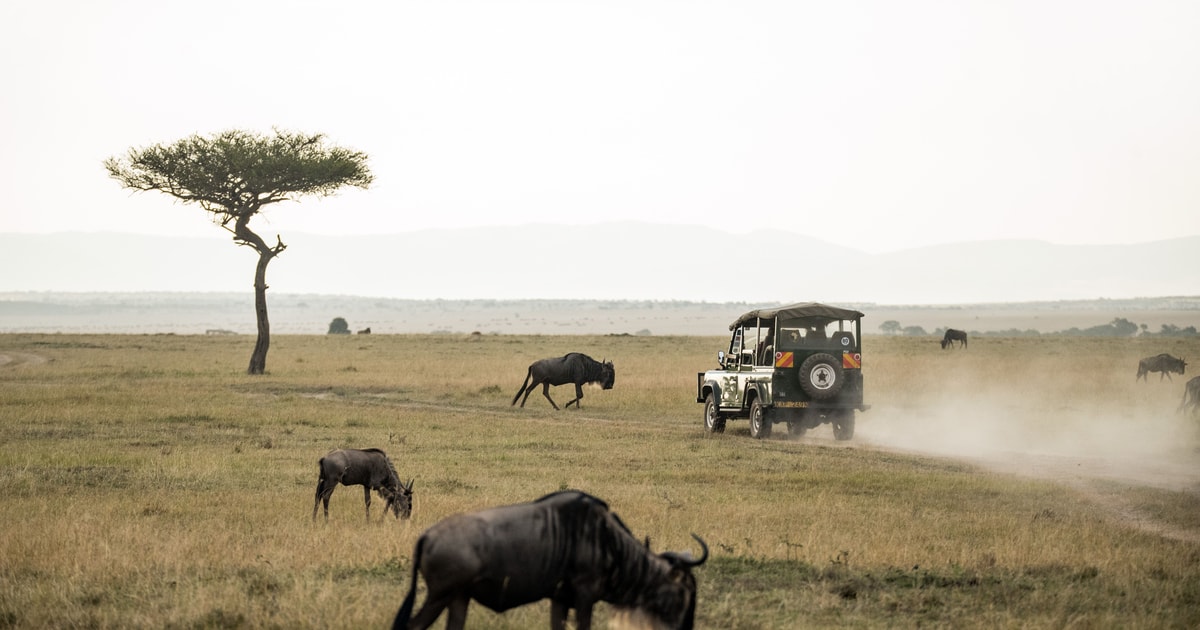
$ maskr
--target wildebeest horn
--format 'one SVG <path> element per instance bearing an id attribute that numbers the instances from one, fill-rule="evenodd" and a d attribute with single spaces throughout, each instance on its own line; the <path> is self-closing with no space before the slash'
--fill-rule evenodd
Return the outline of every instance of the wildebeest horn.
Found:
<path id="1" fill-rule="evenodd" d="M 703 551 L 703 555 L 697 560 L 692 560 L 690 553 L 686 553 L 666 552 L 661 554 L 663 558 L 678 566 L 689 568 L 699 566 L 705 563 L 709 555 L 709 549 L 704 540 L 692 532 L 691 535 L 700 545 Z"/>

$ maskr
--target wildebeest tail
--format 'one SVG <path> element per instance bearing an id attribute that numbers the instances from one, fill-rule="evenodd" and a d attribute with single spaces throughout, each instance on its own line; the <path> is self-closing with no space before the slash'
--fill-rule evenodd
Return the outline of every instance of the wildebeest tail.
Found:
<path id="1" fill-rule="evenodd" d="M 512 402 L 510 406 L 514 405 L 521 396 L 526 389 L 529 383 L 532 376 L 532 367 L 531 365 L 527 372 L 527 376 L 524 382 L 518 391 Z"/>
<path id="2" fill-rule="evenodd" d="M 407 630 L 415 603 L 418 573 L 425 537 L 421 536 L 418 540 L 415 548 L 412 569 L 410 589 L 397 614 L 393 623 L 392 630 Z"/>
<path id="3" fill-rule="evenodd" d="M 326 478 L 324 464 L 325 458 L 323 457 L 319 459 L 318 464 L 319 473 L 316 494 L 319 499 L 325 484 Z"/>

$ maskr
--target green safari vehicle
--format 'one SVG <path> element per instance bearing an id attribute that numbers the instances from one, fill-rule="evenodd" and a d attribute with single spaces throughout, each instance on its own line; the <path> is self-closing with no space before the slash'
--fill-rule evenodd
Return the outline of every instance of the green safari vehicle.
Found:
<path id="1" fill-rule="evenodd" d="M 790 435 L 797 437 L 824 423 L 831 423 L 836 440 L 849 440 L 854 436 L 855 412 L 869 409 L 863 400 L 861 320 L 864 314 L 858 311 L 812 302 L 752 310 L 740 316 L 730 327 L 732 334 L 728 349 L 718 352 L 719 368 L 697 374 L 697 402 L 704 403 L 704 424 L 706 432 L 724 432 L 727 420 L 745 418 L 750 421 L 750 435 L 758 440 L 768 437 L 775 423 L 787 424 Z"/>

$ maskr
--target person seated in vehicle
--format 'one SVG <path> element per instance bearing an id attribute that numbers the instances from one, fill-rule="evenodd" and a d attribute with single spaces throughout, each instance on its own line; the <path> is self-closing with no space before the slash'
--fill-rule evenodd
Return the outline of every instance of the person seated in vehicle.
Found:
<path id="1" fill-rule="evenodd" d="M 758 360 L 757 365 L 764 366 L 773 365 L 774 361 L 774 332 L 773 328 L 769 328 L 765 337 L 758 345 L 757 354 Z"/>

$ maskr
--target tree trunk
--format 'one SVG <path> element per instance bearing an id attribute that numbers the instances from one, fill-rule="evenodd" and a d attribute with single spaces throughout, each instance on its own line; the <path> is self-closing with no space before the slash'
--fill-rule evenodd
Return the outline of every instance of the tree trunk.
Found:
<path id="1" fill-rule="evenodd" d="M 266 300 L 266 292 L 267 286 L 265 282 L 266 267 L 276 253 L 269 250 L 260 251 L 260 257 L 256 267 L 254 286 L 255 292 L 255 305 L 257 325 L 257 337 L 255 347 L 250 360 L 247 373 L 251 375 L 260 375 L 265 373 L 266 359 L 270 343 L 270 328 Z"/>

